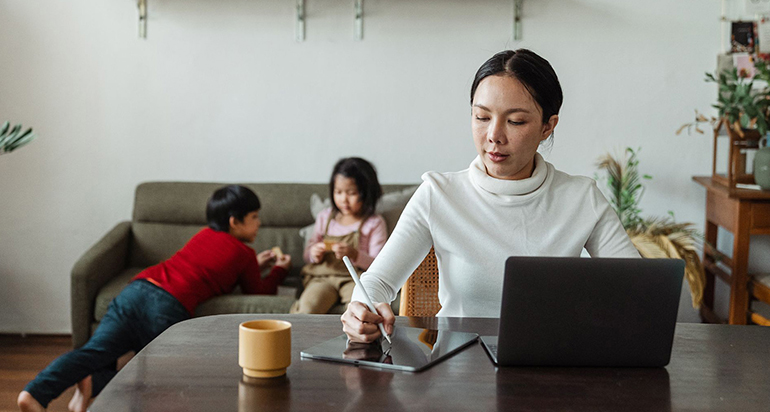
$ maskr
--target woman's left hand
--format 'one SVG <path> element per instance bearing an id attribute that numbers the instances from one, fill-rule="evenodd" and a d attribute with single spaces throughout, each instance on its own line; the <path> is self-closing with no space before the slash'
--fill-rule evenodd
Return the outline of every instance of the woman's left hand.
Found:
<path id="1" fill-rule="evenodd" d="M 337 259 L 342 259 L 343 256 L 348 256 L 351 261 L 355 261 L 358 256 L 358 250 L 344 243 L 337 243 L 332 246 L 332 251 L 334 252 Z"/>
<path id="2" fill-rule="evenodd" d="M 275 253 L 271 250 L 266 250 L 257 254 L 257 258 L 258 264 L 260 269 L 264 269 L 268 265 L 272 264 L 276 258 Z"/>

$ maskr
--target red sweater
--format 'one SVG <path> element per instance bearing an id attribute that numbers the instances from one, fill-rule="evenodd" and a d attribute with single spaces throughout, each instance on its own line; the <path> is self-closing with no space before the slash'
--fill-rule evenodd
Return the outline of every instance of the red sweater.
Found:
<path id="1" fill-rule="evenodd" d="M 200 303 L 212 297 L 232 292 L 237 283 L 241 286 L 243 292 L 247 294 L 275 294 L 278 286 L 288 272 L 280 267 L 273 267 L 268 276 L 263 279 L 261 276 L 255 251 L 229 233 L 216 231 L 210 228 L 205 228 L 192 237 L 185 246 L 169 259 L 157 265 L 147 268 L 131 280 L 145 279 L 155 284 L 168 292 L 182 303 L 191 314 Z"/>

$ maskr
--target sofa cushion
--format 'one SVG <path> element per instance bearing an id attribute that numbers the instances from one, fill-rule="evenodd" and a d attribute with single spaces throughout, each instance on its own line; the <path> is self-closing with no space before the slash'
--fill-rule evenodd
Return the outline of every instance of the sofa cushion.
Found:
<path id="1" fill-rule="evenodd" d="M 186 244 L 204 226 L 133 222 L 132 227 L 133 235 L 129 260 L 129 265 L 135 267 L 148 267 L 159 263 L 169 258 Z M 283 284 L 294 285 L 298 284 L 299 272 L 303 264 L 302 255 L 304 248 L 303 240 L 296 228 L 292 227 L 262 227 L 259 231 L 256 241 L 247 245 L 257 252 L 263 251 L 278 246 L 283 252 L 291 255 L 293 259 L 293 265 L 288 278 Z"/>
<path id="2" fill-rule="evenodd" d="M 140 184 L 136 190 L 133 218 L 134 222 L 160 222 L 187 225 L 206 225 L 205 208 L 207 200 L 215 190 L 227 185 L 227 183 L 169 182 L 151 182 Z M 263 226 L 292 226 L 301 227 L 314 222 L 307 209 L 306 200 L 314 193 L 325 193 L 329 190 L 327 184 L 262 183 L 260 184 L 242 184 L 257 193 L 262 205 L 260 216 Z"/>
<path id="3" fill-rule="evenodd" d="M 261 295 L 229 294 L 212 298 L 204 302 L 197 307 L 195 311 L 195 316 L 202 316 L 220 314 L 255 313 L 288 313 L 291 306 L 295 300 L 292 296 Z"/>
<path id="4" fill-rule="evenodd" d="M 384 194 L 378 203 L 377 208 L 377 213 L 381 214 L 386 221 L 387 227 L 388 235 L 392 234 L 398 220 L 406 205 L 419 186 L 413 186 L 400 190 Z"/>
<path id="5" fill-rule="evenodd" d="M 246 295 L 237 292 L 216 297 L 202 303 L 196 308 L 195 315 L 199 316 L 217 314 L 246 313 L 288 313 L 290 307 L 295 300 L 293 296 L 259 295 Z M 95 321 L 99 322 L 107 312 L 109 304 L 123 289 L 137 273 L 144 269 L 135 267 L 127 269 L 114 278 L 103 287 L 97 295 L 95 305 Z"/>
<path id="6" fill-rule="evenodd" d="M 136 274 L 137 274 L 144 268 L 132 267 L 122 271 L 121 273 L 107 283 L 99 291 L 95 299 L 94 318 L 97 322 L 101 320 L 106 313 L 110 302 L 117 296 Z"/>
<path id="7" fill-rule="evenodd" d="M 206 226 L 205 207 L 207 200 L 216 189 L 223 187 L 225 183 L 174 182 L 151 182 L 140 184 L 136 190 L 132 228 L 133 236 L 128 266 L 150 266 L 165 260 L 182 247 L 197 231 Z M 303 264 L 302 255 L 304 244 L 298 232 L 300 228 L 313 224 L 315 219 L 307 206 L 311 196 L 328 196 L 328 184 L 258 183 L 243 185 L 255 191 L 259 197 L 262 205 L 260 212 L 262 224 L 256 243 L 250 246 L 259 251 L 278 246 L 285 252 L 292 255 L 295 268 L 290 279 L 294 278 Z M 390 202 L 380 202 L 389 205 L 383 214 L 391 230 L 410 194 L 406 197 L 404 190 L 414 188 L 414 185 L 383 185 L 384 198 L 402 199 L 395 206 Z M 271 234 L 272 228 L 280 231 Z"/>
<path id="8" fill-rule="evenodd" d="M 132 235 L 128 267 L 148 267 L 159 263 L 169 258 L 180 249 L 197 233 L 206 226 L 200 225 L 184 225 L 164 223 L 144 222 L 132 222 Z"/>

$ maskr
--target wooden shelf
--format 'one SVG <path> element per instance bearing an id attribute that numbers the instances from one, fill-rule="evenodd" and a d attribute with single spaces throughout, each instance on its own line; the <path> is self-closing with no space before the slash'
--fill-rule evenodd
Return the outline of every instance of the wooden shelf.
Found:
<path id="1" fill-rule="evenodd" d="M 751 281 L 750 286 L 750 290 L 753 296 L 759 300 L 765 302 L 770 302 L 770 287 L 756 280 L 757 275 L 753 275 Z"/>
<path id="2" fill-rule="evenodd" d="M 726 283 L 730 289 L 729 313 L 727 321 L 731 324 L 743 324 L 752 323 L 770 326 L 770 322 L 762 315 L 750 309 L 753 299 L 770 304 L 770 286 L 757 280 L 758 275 L 748 273 L 750 239 L 752 235 L 770 235 L 770 191 L 745 189 L 730 187 L 709 176 L 694 176 L 693 180 L 706 188 L 706 226 L 704 236 L 705 242 L 703 262 L 706 275 L 706 284 L 704 290 L 704 298 L 700 313 L 703 321 L 717 323 L 725 322 L 714 313 L 714 302 L 715 282 L 717 278 Z M 719 226 L 733 234 L 732 252 L 730 257 L 716 250 L 717 233 Z"/>
<path id="3" fill-rule="evenodd" d="M 295 0 L 295 40 L 302 43 L 305 39 L 306 16 L 306 0 Z M 524 0 L 511 0 L 512 4 L 512 32 L 514 41 L 518 41 L 522 39 L 522 29 L 523 7 Z M 354 36 L 355 40 L 359 41 L 363 40 L 364 34 L 364 0 L 355 0 L 353 5 L 354 31 Z M 139 28 L 139 38 L 143 39 L 147 39 L 147 30 L 148 0 L 137 0 Z"/>
<path id="4" fill-rule="evenodd" d="M 715 264 L 710 262 L 704 262 L 704 269 L 709 272 L 716 276 L 729 285 L 731 282 L 731 275 Z"/>
<path id="5" fill-rule="evenodd" d="M 751 313 L 751 319 L 753 323 L 763 326 L 770 326 L 770 319 L 768 319 L 756 313 Z"/>
<path id="6" fill-rule="evenodd" d="M 708 189 L 712 189 L 724 193 L 732 198 L 743 199 L 765 199 L 770 200 L 770 190 L 755 190 L 749 189 L 731 188 L 713 180 L 711 176 L 693 176 L 692 180 L 700 184 Z"/>
<path id="7" fill-rule="evenodd" d="M 703 320 L 706 322 L 714 324 L 726 324 L 727 322 L 723 319 L 717 316 L 708 306 L 702 305 L 700 309 L 700 314 Z"/>
<path id="8" fill-rule="evenodd" d="M 720 262 L 729 267 L 732 267 L 733 263 L 731 258 L 724 254 L 720 252 L 710 245 L 706 244 L 704 247 L 704 252 L 705 256 L 711 259 L 704 259 L 704 261 L 708 260 L 715 263 Z"/>

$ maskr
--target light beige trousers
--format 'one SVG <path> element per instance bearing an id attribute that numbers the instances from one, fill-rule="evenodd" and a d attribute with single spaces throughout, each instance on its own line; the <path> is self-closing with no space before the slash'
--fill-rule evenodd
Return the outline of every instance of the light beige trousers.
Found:
<path id="1" fill-rule="evenodd" d="M 299 299 L 292 306 L 289 313 L 314 314 L 326 314 L 335 304 L 339 300 L 342 304 L 346 305 L 350 302 L 355 284 L 350 276 L 313 276 L 306 279 L 304 290 Z"/>

